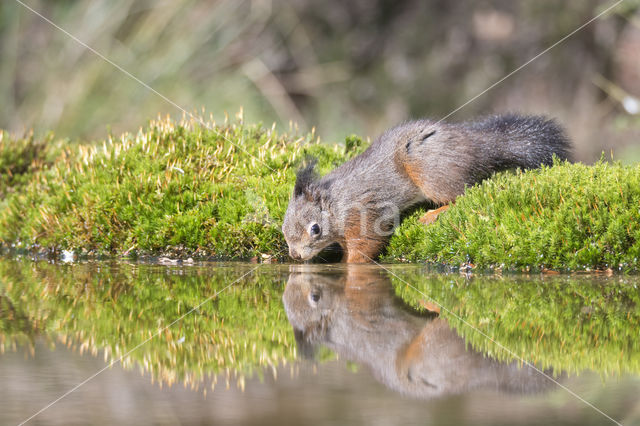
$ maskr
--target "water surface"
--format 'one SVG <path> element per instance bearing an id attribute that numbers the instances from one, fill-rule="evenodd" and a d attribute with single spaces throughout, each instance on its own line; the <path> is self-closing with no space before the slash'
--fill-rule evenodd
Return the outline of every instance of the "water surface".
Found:
<path id="1" fill-rule="evenodd" d="M 430 274 L 421 266 L 268 265 L 230 263 L 171 266 L 118 263 L 53 264 L 23 260 L 0 260 L 0 424 L 19 424 L 95 374 L 93 378 L 30 420 L 29 424 L 509 424 L 614 424 L 607 416 L 624 424 L 640 424 L 640 339 L 637 332 L 640 315 L 637 277 L 560 276 L 500 277 Z M 601 413 L 562 387 L 594 405 Z"/>

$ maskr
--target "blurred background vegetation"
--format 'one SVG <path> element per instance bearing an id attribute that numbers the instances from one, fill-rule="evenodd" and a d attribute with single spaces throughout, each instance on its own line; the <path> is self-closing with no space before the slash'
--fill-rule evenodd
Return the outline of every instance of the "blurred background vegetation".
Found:
<path id="1" fill-rule="evenodd" d="M 353 133 L 372 138 L 386 128 L 411 117 L 443 117 L 608 7 L 613 1 L 577 0 L 544 0 L 534 1 L 491 0 L 470 2 L 441 0 L 218 0 L 214 1 L 152 0 L 23 0 L 24 2 L 188 111 L 208 111 L 218 120 L 243 108 L 245 121 L 287 124 L 294 121 L 303 132 L 314 127 L 323 140 L 336 142 Z M 510 111 L 545 114 L 559 118 L 575 141 L 577 159 L 590 162 L 614 148 L 616 158 L 631 162 L 640 158 L 640 0 L 626 1 L 449 118 L 457 121 L 477 115 Z M 32 129 L 39 135 L 51 130 L 61 137 L 86 140 L 102 139 L 110 132 L 134 131 L 159 114 L 182 115 L 179 110 L 13 0 L 0 2 L 0 127 L 20 135 Z"/>

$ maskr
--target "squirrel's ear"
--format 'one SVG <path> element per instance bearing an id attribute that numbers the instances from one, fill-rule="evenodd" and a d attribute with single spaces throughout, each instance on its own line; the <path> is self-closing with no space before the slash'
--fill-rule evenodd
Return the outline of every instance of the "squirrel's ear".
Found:
<path id="1" fill-rule="evenodd" d="M 429 138 L 434 135 L 435 135 L 436 131 L 434 127 L 430 125 L 421 130 L 420 134 L 418 136 L 418 140 L 423 141 Z"/>
<path id="2" fill-rule="evenodd" d="M 306 166 L 300 169 L 297 173 L 296 182 L 294 188 L 294 196 L 297 197 L 305 194 L 309 195 L 310 186 L 316 178 L 314 168 L 317 162 L 317 159 L 311 159 Z"/>

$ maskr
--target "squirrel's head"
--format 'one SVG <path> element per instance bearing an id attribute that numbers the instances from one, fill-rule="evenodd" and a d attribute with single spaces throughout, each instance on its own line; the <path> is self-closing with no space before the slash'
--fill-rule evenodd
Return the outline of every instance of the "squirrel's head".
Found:
<path id="1" fill-rule="evenodd" d="M 298 171 L 295 186 L 284 219 L 282 230 L 289 249 L 290 256 L 297 260 L 308 260 L 312 258 L 325 248 L 335 241 L 330 231 L 329 213 L 322 208 L 326 205 L 324 198 L 326 191 L 319 185 L 314 169 L 316 160 L 312 160 L 304 167 Z"/>
<path id="2" fill-rule="evenodd" d="M 329 273 L 311 269 L 301 269 L 310 265 L 296 265 L 290 274 L 282 298 L 286 315 L 292 327 L 299 352 L 305 358 L 313 359 L 318 345 L 324 342 L 331 327 L 333 313 L 340 303 L 344 292 L 344 279 L 340 272 L 336 273 L 333 269 Z"/>

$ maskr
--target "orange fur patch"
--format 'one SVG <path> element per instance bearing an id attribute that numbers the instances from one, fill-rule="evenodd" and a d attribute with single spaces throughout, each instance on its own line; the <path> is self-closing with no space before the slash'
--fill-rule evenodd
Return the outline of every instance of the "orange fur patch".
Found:
<path id="1" fill-rule="evenodd" d="M 429 225 L 435 222 L 440 214 L 446 211 L 450 206 L 450 204 L 448 204 L 433 210 L 430 210 L 423 215 L 419 220 L 419 221 L 425 225 Z"/>

